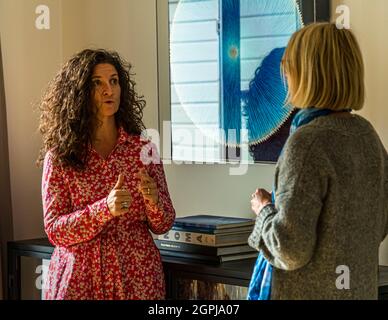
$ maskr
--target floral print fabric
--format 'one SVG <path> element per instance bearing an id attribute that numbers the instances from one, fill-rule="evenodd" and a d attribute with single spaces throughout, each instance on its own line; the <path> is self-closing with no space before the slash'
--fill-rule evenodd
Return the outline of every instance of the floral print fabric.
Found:
<path id="1" fill-rule="evenodd" d="M 90 155 L 85 171 L 80 171 L 54 163 L 50 151 L 45 156 L 42 179 L 42 195 L 44 215 L 44 227 L 50 241 L 55 247 L 50 263 L 44 294 L 44 299 L 165 299 L 165 287 L 163 269 L 159 252 L 155 245 L 150 231 L 156 234 L 165 233 L 171 228 L 175 218 L 175 212 L 169 194 L 162 164 L 154 161 L 146 165 L 140 159 L 156 148 L 148 141 L 144 141 L 138 136 L 129 135 L 120 127 L 117 144 L 107 158 L 103 159 L 93 148 L 89 148 Z M 128 213 L 116 218 L 110 214 L 106 201 L 108 195 L 116 183 L 120 172 L 124 175 L 124 187 L 131 193 L 132 201 Z M 146 204 L 138 188 L 140 181 L 136 175 L 143 167 L 158 185 L 159 199 L 158 205 Z M 159 160 L 153 153 L 153 160 Z"/>

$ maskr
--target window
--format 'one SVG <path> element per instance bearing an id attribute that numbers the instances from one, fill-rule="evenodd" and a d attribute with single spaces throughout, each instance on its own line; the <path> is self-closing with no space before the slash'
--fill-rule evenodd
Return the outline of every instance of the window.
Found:
<path id="1" fill-rule="evenodd" d="M 172 144 L 172 156 L 173 160 L 192 161 L 216 161 L 220 158 L 221 146 L 219 142 L 220 94 L 220 59 L 219 54 L 220 42 L 218 26 L 219 20 L 219 0 L 191 1 L 185 1 L 169 1 L 170 43 L 171 118 Z"/>
<path id="2" fill-rule="evenodd" d="M 304 1 L 286 0 L 168 0 L 169 29 L 170 81 L 171 134 L 172 140 L 172 160 L 206 163 L 222 162 L 241 156 L 241 145 L 249 145 L 248 158 L 252 161 L 276 161 L 288 134 L 288 127 L 293 114 L 293 108 L 284 105 L 287 89 L 280 73 L 280 62 L 285 48 L 291 35 L 303 26 L 303 17 L 310 16 L 316 17 L 317 7 L 315 1 L 311 7 L 304 6 Z M 309 15 L 306 10 L 313 11 Z"/>

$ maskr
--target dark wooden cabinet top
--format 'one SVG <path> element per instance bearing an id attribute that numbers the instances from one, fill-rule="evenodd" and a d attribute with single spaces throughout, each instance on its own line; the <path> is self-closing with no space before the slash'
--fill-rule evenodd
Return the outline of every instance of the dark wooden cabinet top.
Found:
<path id="1" fill-rule="evenodd" d="M 168 265 L 170 270 L 178 270 L 183 271 L 187 270 L 187 272 L 233 278 L 245 280 L 249 280 L 250 279 L 255 261 L 255 259 L 248 259 L 237 261 L 224 262 L 224 263 L 217 265 L 204 263 L 199 261 L 181 258 L 162 256 L 163 263 Z M 8 242 L 8 247 L 15 250 L 33 252 L 39 255 L 39 253 L 46 255 L 53 253 L 54 247 L 47 238 L 42 238 L 40 239 L 33 239 Z M 388 266 L 379 266 L 379 287 L 388 286 Z"/>

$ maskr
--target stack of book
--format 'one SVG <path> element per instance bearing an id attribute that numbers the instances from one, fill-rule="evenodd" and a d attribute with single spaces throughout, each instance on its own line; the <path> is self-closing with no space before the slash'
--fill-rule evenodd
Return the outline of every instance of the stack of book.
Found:
<path id="1" fill-rule="evenodd" d="M 162 255 L 207 261 L 207 262 L 220 263 L 228 261 L 239 260 L 257 257 L 258 252 L 250 247 L 247 243 L 248 238 L 254 228 L 255 219 L 204 215 L 196 215 L 177 218 L 171 230 L 165 234 L 155 235 L 155 242 Z"/>

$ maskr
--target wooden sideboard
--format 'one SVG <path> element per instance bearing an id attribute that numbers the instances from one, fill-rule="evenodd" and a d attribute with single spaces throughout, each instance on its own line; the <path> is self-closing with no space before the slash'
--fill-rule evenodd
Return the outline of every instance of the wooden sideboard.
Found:
<path id="1" fill-rule="evenodd" d="M 237 261 L 226 262 L 219 265 L 204 264 L 199 261 L 162 256 L 166 279 L 167 299 L 194 299 L 207 300 L 218 299 L 244 300 L 246 295 L 246 290 L 249 283 L 255 259 L 249 259 Z M 35 239 L 8 242 L 8 299 L 15 300 L 21 300 L 21 265 L 20 261 L 22 256 L 33 257 L 39 259 L 50 259 L 52 253 L 54 248 L 47 238 Z M 384 300 L 388 300 L 388 267 L 379 267 L 379 299 Z"/>

